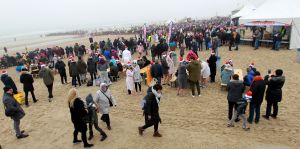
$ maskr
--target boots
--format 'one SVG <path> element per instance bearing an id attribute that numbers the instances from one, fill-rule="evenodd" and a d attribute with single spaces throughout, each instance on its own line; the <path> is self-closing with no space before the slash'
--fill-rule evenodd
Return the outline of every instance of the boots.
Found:
<path id="1" fill-rule="evenodd" d="M 143 133 L 144 129 L 142 127 L 138 127 L 139 133 L 142 137 Z"/>
<path id="2" fill-rule="evenodd" d="M 104 141 L 107 137 L 108 136 L 104 133 L 101 133 L 102 137 L 100 140 L 100 141 Z"/>
<path id="3" fill-rule="evenodd" d="M 162 135 L 157 131 L 158 132 L 154 132 L 153 137 L 162 137 Z"/>
<path id="4" fill-rule="evenodd" d="M 90 136 L 89 134 L 88 140 L 91 140 L 93 137 L 93 131 L 90 131 Z"/>
<path id="5" fill-rule="evenodd" d="M 85 143 L 84 148 L 89 148 L 95 146 L 92 144 L 86 144 Z"/>

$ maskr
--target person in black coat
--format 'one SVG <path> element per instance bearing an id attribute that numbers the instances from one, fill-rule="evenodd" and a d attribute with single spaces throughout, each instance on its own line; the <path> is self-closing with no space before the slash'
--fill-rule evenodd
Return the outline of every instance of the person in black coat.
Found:
<path id="1" fill-rule="evenodd" d="M 156 60 L 154 65 L 151 66 L 151 76 L 156 79 L 157 79 L 157 83 L 160 84 L 161 84 L 161 79 L 163 76 L 163 69 L 161 65 L 159 64 L 158 60 Z"/>
<path id="2" fill-rule="evenodd" d="M 29 106 L 28 99 L 28 92 L 30 92 L 32 96 L 32 98 L 35 104 L 37 101 L 37 100 L 34 93 L 34 89 L 33 84 L 34 80 L 31 74 L 29 73 L 27 68 L 22 68 L 22 70 L 20 78 L 20 82 L 23 83 L 23 89 L 25 93 L 25 105 L 28 106 Z"/>
<path id="3" fill-rule="evenodd" d="M 243 83 L 243 81 L 239 80 L 239 75 L 235 74 L 231 77 L 234 79 L 230 81 L 227 85 L 228 94 L 227 97 L 229 110 L 228 108 L 228 119 L 230 120 L 232 119 L 233 109 L 233 108 L 237 109 L 237 101 L 241 99 L 242 99 L 242 95 L 245 89 L 245 87 Z"/>
<path id="4" fill-rule="evenodd" d="M 262 77 L 261 78 L 260 72 L 256 71 L 255 76 L 252 83 L 250 87 L 250 91 L 252 92 L 252 99 L 250 103 L 249 114 L 248 121 L 250 124 L 253 122 L 254 110 L 256 115 L 255 118 L 255 123 L 258 123 L 260 118 L 260 108 L 263 100 L 265 89 L 266 87 L 265 82 Z"/>
<path id="5" fill-rule="evenodd" d="M 17 88 L 14 82 L 10 76 L 8 76 L 7 71 L 3 70 L 2 72 L 1 79 L 2 83 L 3 81 L 4 86 L 9 87 L 11 87 L 13 89 L 13 93 L 15 94 L 19 93 L 18 92 Z"/>
<path id="6" fill-rule="evenodd" d="M 153 126 L 154 124 L 154 132 L 153 137 L 162 137 L 162 136 L 158 131 L 158 126 L 160 121 L 161 124 L 161 119 L 159 113 L 159 104 L 161 95 L 162 87 L 160 84 L 157 84 L 152 87 L 151 92 L 148 92 L 146 96 L 145 97 L 145 101 L 146 101 L 143 108 L 146 122 L 144 126 L 138 127 L 139 133 L 141 135 L 143 135 L 143 131 L 149 127 Z"/>
<path id="7" fill-rule="evenodd" d="M 266 98 L 267 102 L 266 115 L 262 115 L 265 119 L 269 120 L 269 116 L 273 117 L 275 119 L 277 118 L 278 112 L 278 102 L 281 102 L 282 98 L 282 88 L 285 82 L 285 76 L 283 76 L 283 72 L 280 68 L 275 71 L 275 75 L 269 75 L 265 76 L 266 85 L 268 85 L 268 87 L 266 91 Z M 271 114 L 271 111 L 273 105 L 273 114 Z"/>
<path id="8" fill-rule="evenodd" d="M 61 78 L 61 82 L 62 84 L 67 83 L 67 78 L 66 71 L 65 67 L 66 67 L 65 63 L 60 59 L 62 58 L 59 58 L 57 63 L 55 65 L 55 69 L 58 70 L 59 73 Z"/>
<path id="9" fill-rule="evenodd" d="M 84 145 L 85 148 L 94 146 L 92 145 L 94 144 L 89 144 L 87 141 L 86 130 L 87 132 L 87 127 L 86 123 L 83 119 L 88 113 L 88 111 L 85 107 L 84 103 L 78 96 L 78 91 L 74 88 L 73 88 L 69 91 L 68 98 L 68 105 L 70 110 L 72 123 L 73 123 L 74 127 L 73 138 L 74 136 L 73 142 L 74 144 L 79 143 L 83 141 Z M 82 141 L 77 139 L 78 132 L 80 132 Z"/>
<path id="10" fill-rule="evenodd" d="M 72 86 L 74 85 L 76 87 L 78 81 L 79 86 L 81 86 L 81 83 L 79 74 L 77 64 L 74 60 L 75 59 L 72 59 L 70 64 L 69 71 L 70 75 L 72 78 Z"/>
<path id="11" fill-rule="evenodd" d="M 94 58 L 90 57 L 89 58 L 87 62 L 87 70 L 90 74 L 92 82 L 95 78 L 96 79 L 97 63 L 92 59 Z"/>
<path id="12" fill-rule="evenodd" d="M 215 82 L 216 70 L 217 65 L 216 67 L 217 57 L 216 58 L 215 53 L 213 50 L 211 54 L 211 55 L 207 61 L 209 65 L 210 69 L 210 73 L 211 83 Z"/>

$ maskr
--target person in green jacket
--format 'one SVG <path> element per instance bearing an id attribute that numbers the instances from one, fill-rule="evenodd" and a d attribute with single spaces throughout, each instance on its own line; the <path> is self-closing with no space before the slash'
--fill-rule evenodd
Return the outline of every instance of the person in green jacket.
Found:
<path id="1" fill-rule="evenodd" d="M 188 64 L 187 69 L 189 73 L 189 75 L 188 79 L 190 83 L 190 87 L 192 91 L 192 97 L 195 97 L 195 84 L 197 89 L 198 94 L 199 98 L 201 96 L 200 93 L 199 79 L 201 74 L 200 75 L 201 66 L 197 60 L 192 56 L 190 59 L 191 59 L 191 62 Z"/>
<path id="2" fill-rule="evenodd" d="M 52 102 L 53 97 L 52 90 L 53 92 L 53 87 L 54 77 L 50 69 L 45 67 L 47 66 L 45 65 L 41 65 L 42 68 L 41 69 L 39 73 L 39 75 L 42 79 L 43 77 L 43 81 L 46 86 L 48 89 L 48 95 L 49 93 L 48 98 L 49 102 Z"/>

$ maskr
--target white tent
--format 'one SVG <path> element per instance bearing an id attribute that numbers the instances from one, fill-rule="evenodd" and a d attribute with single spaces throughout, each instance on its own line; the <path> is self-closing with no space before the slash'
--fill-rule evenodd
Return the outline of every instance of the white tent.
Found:
<path id="1" fill-rule="evenodd" d="M 292 27 L 290 39 L 290 49 L 293 49 L 300 48 L 300 9 L 298 8 L 300 4 L 300 0 L 268 0 L 258 8 L 254 11 L 248 15 L 240 18 L 239 21 L 241 25 L 245 25 L 249 24 L 255 26 L 255 25 L 260 26 L 290 26 Z"/>
<path id="2" fill-rule="evenodd" d="M 234 18 L 237 18 L 248 15 L 249 14 L 255 10 L 256 10 L 256 6 L 255 6 L 251 3 L 249 2 L 245 5 L 244 5 L 242 9 L 237 12 L 237 13 L 231 16 L 232 20 Z"/>

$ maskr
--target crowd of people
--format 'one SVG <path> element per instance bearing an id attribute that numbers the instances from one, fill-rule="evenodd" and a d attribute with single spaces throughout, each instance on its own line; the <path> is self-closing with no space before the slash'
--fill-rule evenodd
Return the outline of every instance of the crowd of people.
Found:
<path id="1" fill-rule="evenodd" d="M 25 53 L 26 61 L 22 60 L 17 68 L 21 69 L 20 74 L 20 81 L 23 85 L 23 89 L 25 93 L 25 105 L 29 107 L 28 94 L 30 91 L 34 103 L 39 101 L 35 96 L 33 84 L 35 79 L 31 74 L 35 74 L 41 78 L 48 90 L 48 99 L 50 103 L 53 99 L 54 71 L 60 75 L 62 84 L 68 84 L 67 68 L 72 79 L 71 84 L 74 88 L 71 89 L 68 94 L 68 105 L 71 115 L 71 120 L 74 124 L 73 143 L 78 143 L 83 142 L 84 147 L 91 147 L 94 145 L 87 142 L 93 138 L 93 125 L 102 137 L 101 142 L 106 139 L 107 135 L 99 126 L 97 112 L 101 113 L 101 120 L 106 123 L 108 131 L 112 129 L 110 121 L 109 109 L 117 105 L 116 101 L 108 87 L 121 78 L 120 73 L 125 73 L 128 95 L 134 95 L 143 94 L 142 89 L 142 82 L 144 77 L 148 86 L 147 92 L 142 103 L 143 114 L 145 118 L 145 125 L 137 128 L 141 136 L 147 128 L 154 126 L 154 137 L 162 137 L 158 130 L 158 126 L 161 122 L 161 118 L 159 112 L 159 108 L 162 95 L 163 86 L 171 86 L 171 81 L 175 78 L 178 90 L 177 95 L 184 96 L 184 91 L 189 85 L 192 98 L 201 97 L 200 87 L 205 88 L 208 86 L 208 82 L 212 83 L 216 83 L 217 66 L 218 56 L 219 58 L 218 48 L 224 44 L 229 43 L 229 52 L 233 46 L 237 51 L 240 38 L 239 34 L 234 27 L 226 25 L 226 21 L 222 20 L 220 22 L 210 21 L 204 23 L 198 26 L 189 26 L 175 25 L 171 36 L 167 38 L 167 33 L 159 27 L 154 29 L 145 37 L 140 36 L 135 38 L 126 39 L 122 38 L 118 38 L 111 42 L 110 39 L 98 43 L 91 40 L 90 49 L 76 43 L 74 47 L 68 46 L 64 49 L 60 47 L 43 49 Z M 258 70 L 254 66 L 252 62 L 247 69 L 247 74 L 242 81 L 239 75 L 234 73 L 233 60 L 229 59 L 225 63 L 221 68 L 220 75 L 221 83 L 227 85 L 228 95 L 228 127 L 234 127 L 234 121 L 239 121 L 240 116 L 243 120 L 243 129 L 247 130 L 251 129 L 248 124 L 253 122 L 254 112 L 255 116 L 254 122 L 259 124 L 261 103 L 263 102 L 264 94 L 266 89 L 267 108 L 266 113 L 263 117 L 268 120 L 271 117 L 276 119 L 278 114 L 278 103 L 282 98 L 282 89 L 285 79 L 283 75 L 283 70 L 277 69 L 272 75 L 271 73 L 263 78 Z M 5 108 L 5 115 L 12 118 L 17 138 L 24 138 L 29 135 L 19 129 L 20 121 L 25 114 L 19 103 L 15 100 L 13 95 L 20 93 L 12 79 L 7 72 L 3 70 L 1 80 L 4 85 L 4 92 L 3 101 Z M 99 88 L 93 97 L 91 93 L 83 101 L 78 92 L 78 86 L 82 86 L 83 84 L 99 86 Z M 200 58 L 198 52 L 202 50 L 205 44 L 205 49 L 211 51 L 210 58 Z M 178 64 L 176 50 L 179 47 L 180 58 Z M 246 119 L 246 109 L 249 102 L 249 115 Z M 80 131 L 82 141 L 76 137 Z M 85 136 L 89 127 L 89 137 Z M 69 59 L 66 66 L 64 58 Z M 148 60 L 149 54 L 151 53 L 151 60 Z M 90 78 L 86 77 L 87 73 L 90 73 Z M 137 52 L 137 58 L 132 57 Z M 85 55 L 89 58 L 85 61 Z M 146 70 L 141 74 L 142 69 Z M 188 52 L 184 58 L 186 50 Z M 197 95 L 195 92 L 196 87 Z"/>

